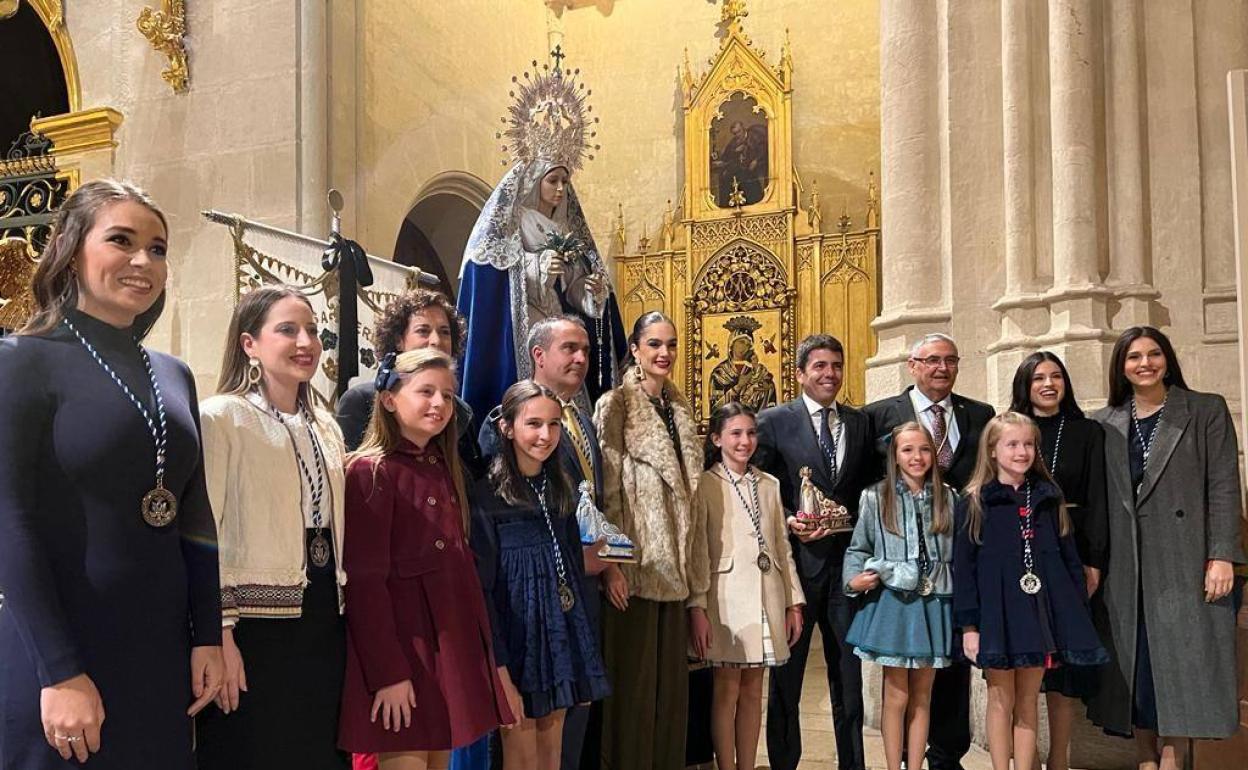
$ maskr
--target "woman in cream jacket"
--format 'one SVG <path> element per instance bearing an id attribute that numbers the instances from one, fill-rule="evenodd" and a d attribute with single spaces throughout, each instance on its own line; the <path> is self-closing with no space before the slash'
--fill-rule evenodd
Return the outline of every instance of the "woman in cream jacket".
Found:
<path id="1" fill-rule="evenodd" d="M 321 346 L 311 306 L 298 290 L 270 286 L 253 290 L 240 301 L 231 324 L 218 392 L 200 405 L 208 491 L 219 533 L 226 677 L 216 708 L 201 713 L 197 723 L 197 757 L 200 770 L 298 767 L 302 770 L 345 770 L 350 760 L 335 746 L 345 658 L 345 627 L 342 616 L 343 476 L 342 434 L 331 414 L 312 407 L 308 383 L 320 362 Z"/>

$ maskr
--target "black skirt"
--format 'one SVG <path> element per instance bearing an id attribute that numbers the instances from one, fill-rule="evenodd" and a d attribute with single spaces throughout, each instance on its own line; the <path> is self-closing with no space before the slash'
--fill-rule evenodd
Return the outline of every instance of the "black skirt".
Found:
<path id="1" fill-rule="evenodd" d="M 199 770 L 269 770 L 288 767 L 303 770 L 348 770 L 351 757 L 337 748 L 338 724 L 346 649 L 344 620 L 338 611 L 338 593 L 335 577 L 335 563 L 333 557 L 325 568 L 308 567 L 309 584 L 304 592 L 301 617 L 268 619 L 244 618 L 235 626 L 234 637 L 242 655 L 249 691 L 241 693 L 239 709 L 225 716 L 214 704 L 205 709 L 196 720 L 197 758 Z"/>

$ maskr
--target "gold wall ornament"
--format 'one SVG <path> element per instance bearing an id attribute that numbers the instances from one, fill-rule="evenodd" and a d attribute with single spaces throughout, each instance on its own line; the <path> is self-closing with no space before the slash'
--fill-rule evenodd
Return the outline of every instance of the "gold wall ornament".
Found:
<path id="1" fill-rule="evenodd" d="M 876 342 L 871 323 L 878 313 L 878 199 L 874 176 L 869 179 L 866 201 L 865 228 L 856 230 L 845 206 L 836 232 L 824 233 L 823 208 L 817 184 L 805 189 L 793 163 L 793 51 L 786 32 L 779 59 L 774 65 L 746 36 L 742 21 L 747 15 L 744 0 L 726 0 L 721 7 L 718 49 L 705 72 L 694 71 L 687 49 L 678 68 L 683 117 L 683 190 L 676 206 L 659 201 L 640 218 L 658 217 L 663 222 L 654 242 L 647 240 L 633 254 L 625 251 L 622 210 L 617 221 L 619 250 L 615 255 L 618 294 L 625 326 L 645 311 L 657 309 L 666 312 L 683 332 L 682 351 L 671 377 L 682 384 L 703 427 L 713 407 L 732 397 L 760 407 L 797 396 L 794 362 L 797 340 L 812 333 L 831 333 L 846 347 L 846 370 L 840 401 L 861 405 L 865 399 L 865 361 L 875 353 Z"/>
<path id="2" fill-rule="evenodd" d="M 37 264 L 36 254 L 31 244 L 23 238 L 7 237 L 0 240 L 0 299 L 3 303 L 0 307 L 0 329 L 17 329 L 23 326 L 34 310 L 34 300 L 31 283 Z"/>
<path id="3" fill-rule="evenodd" d="M 31 129 L 52 141 L 55 154 L 63 160 L 66 156 L 95 150 L 116 148 L 116 132 L 123 121 L 123 115 L 111 107 L 99 107 L 90 109 L 31 120 Z"/>
<path id="4" fill-rule="evenodd" d="M 18 12 L 19 0 L 0 0 L 0 20 L 6 20 L 13 17 Z"/>
<path id="5" fill-rule="evenodd" d="M 78 66 L 71 39 L 64 21 L 64 9 L 62 0 L 27 0 L 46 27 L 57 51 L 65 79 L 70 111 L 81 110 L 81 90 Z"/>
<path id="6" fill-rule="evenodd" d="M 166 55 L 170 65 L 162 71 L 162 77 L 170 86 L 175 93 L 185 93 L 188 87 L 189 77 L 187 54 L 184 40 L 186 33 L 186 9 L 184 0 L 161 0 L 161 10 L 154 10 L 147 6 L 141 10 L 137 20 L 137 27 L 157 52 Z"/>

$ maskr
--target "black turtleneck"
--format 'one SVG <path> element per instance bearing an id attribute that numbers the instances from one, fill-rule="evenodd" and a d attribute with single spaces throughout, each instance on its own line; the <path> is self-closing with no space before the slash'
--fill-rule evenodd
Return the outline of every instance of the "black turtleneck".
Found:
<path id="1" fill-rule="evenodd" d="M 1049 417 L 1034 416 L 1041 432 L 1041 454 L 1053 475 L 1068 505 L 1078 552 L 1084 565 L 1104 569 L 1108 558 L 1108 529 L 1103 431 L 1099 423 L 1087 418 L 1057 415 Z M 1058 444 L 1059 427 L 1061 433 L 1060 448 Z"/>

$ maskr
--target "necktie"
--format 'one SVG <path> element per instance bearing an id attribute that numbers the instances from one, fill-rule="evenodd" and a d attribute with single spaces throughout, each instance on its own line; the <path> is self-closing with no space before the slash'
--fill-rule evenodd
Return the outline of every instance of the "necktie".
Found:
<path id="1" fill-rule="evenodd" d="M 948 440 L 945 410 L 940 404 L 934 404 L 929 407 L 932 417 L 932 436 L 937 446 L 937 459 L 938 465 L 943 472 L 951 468 L 953 457 L 953 448 Z"/>
<path id="2" fill-rule="evenodd" d="M 595 479 L 589 443 L 581 426 L 578 412 L 574 403 L 569 401 L 562 404 L 562 424 L 574 448 L 582 473 L 582 478 L 593 484 Z"/>
<path id="3" fill-rule="evenodd" d="M 819 436 L 819 441 L 825 457 L 828 475 L 833 485 L 837 482 L 838 469 L 837 460 L 837 444 L 830 427 L 830 420 L 833 410 L 829 407 L 825 407 L 819 410 L 820 425 Z"/>

